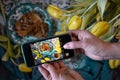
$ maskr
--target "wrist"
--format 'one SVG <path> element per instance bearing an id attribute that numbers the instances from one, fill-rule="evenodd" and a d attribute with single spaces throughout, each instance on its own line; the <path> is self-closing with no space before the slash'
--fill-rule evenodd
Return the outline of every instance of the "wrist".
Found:
<path id="1" fill-rule="evenodd" d="M 120 59 L 120 44 L 118 43 L 108 43 L 108 44 L 106 48 L 104 59 Z"/>

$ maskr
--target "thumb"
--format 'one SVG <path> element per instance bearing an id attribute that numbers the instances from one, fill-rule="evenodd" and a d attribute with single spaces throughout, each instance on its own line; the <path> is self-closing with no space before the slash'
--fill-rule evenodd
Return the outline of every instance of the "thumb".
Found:
<path id="1" fill-rule="evenodd" d="M 43 67 L 49 72 L 52 77 L 56 77 L 57 73 L 56 69 L 55 68 L 55 67 L 50 64 L 46 63 L 47 64 L 42 64 Z"/>
<path id="2" fill-rule="evenodd" d="M 83 43 L 80 42 L 82 41 L 74 41 L 66 43 L 63 47 L 66 49 L 74 49 L 83 48 Z"/>
<path id="3" fill-rule="evenodd" d="M 71 70 L 69 71 L 72 77 L 76 80 L 84 80 L 82 76 L 80 74 L 73 70 Z"/>

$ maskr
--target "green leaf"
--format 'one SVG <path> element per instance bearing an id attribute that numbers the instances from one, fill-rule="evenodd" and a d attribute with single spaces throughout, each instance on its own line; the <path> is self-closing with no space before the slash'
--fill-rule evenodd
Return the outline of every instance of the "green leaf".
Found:
<path id="1" fill-rule="evenodd" d="M 110 36 L 114 34 L 114 32 L 112 32 L 112 27 L 110 27 L 108 32 L 107 32 L 99 38 L 103 40 L 104 40 L 104 41 L 110 37 Z"/>
<path id="2" fill-rule="evenodd" d="M 7 44 L 3 43 L 0 42 L 0 47 L 3 47 L 6 51 L 7 47 Z"/>
<path id="3" fill-rule="evenodd" d="M 120 4 L 120 0 L 111 0 L 115 3 Z"/>
<path id="4" fill-rule="evenodd" d="M 113 27 L 115 27 L 120 26 L 120 18 L 118 19 L 117 19 L 113 25 Z"/>
<path id="5" fill-rule="evenodd" d="M 8 49 L 7 50 L 10 56 L 11 57 L 15 56 L 13 50 L 13 46 L 9 40 L 8 43 Z"/>
<path id="6" fill-rule="evenodd" d="M 100 13 L 100 14 L 103 21 L 103 16 L 107 2 L 109 0 L 98 0 L 98 9 Z"/>
<path id="7" fill-rule="evenodd" d="M 0 0 L 0 9 L 4 18 L 5 22 L 6 21 L 6 17 L 5 10 L 3 6 L 2 1 Z"/>
<path id="8" fill-rule="evenodd" d="M 86 30 L 91 31 L 91 30 L 94 26 L 96 23 L 95 21 L 94 23 L 87 28 L 86 29 Z"/>
<path id="9" fill-rule="evenodd" d="M 21 57 L 21 51 L 20 46 L 22 45 L 14 45 L 13 50 L 14 48 L 14 53 L 16 53 L 15 56 L 12 57 L 17 58 Z"/>
<path id="10" fill-rule="evenodd" d="M 10 39 L 6 36 L 0 35 L 0 41 L 2 42 L 6 42 Z"/>
<path id="11" fill-rule="evenodd" d="M 10 56 L 9 55 L 9 54 L 6 50 L 6 52 L 3 56 L 1 60 L 4 61 L 8 61 Z"/>
<path id="12" fill-rule="evenodd" d="M 113 19 L 108 22 L 111 23 L 116 20 L 116 19 L 120 17 L 120 14 L 118 14 L 118 15 L 113 18 Z M 119 23 L 118 21 L 117 23 Z"/>
<path id="13" fill-rule="evenodd" d="M 87 13 L 90 11 L 91 13 L 91 11 L 96 5 L 97 1 L 96 1 L 92 3 L 91 4 L 85 11 L 81 16 L 82 17 Z"/>
<path id="14" fill-rule="evenodd" d="M 88 12 L 82 17 L 82 21 L 81 30 L 85 30 L 87 26 L 88 26 L 92 25 L 90 23 L 94 21 L 97 14 L 96 5 L 94 5 L 91 10 L 91 11 Z"/>

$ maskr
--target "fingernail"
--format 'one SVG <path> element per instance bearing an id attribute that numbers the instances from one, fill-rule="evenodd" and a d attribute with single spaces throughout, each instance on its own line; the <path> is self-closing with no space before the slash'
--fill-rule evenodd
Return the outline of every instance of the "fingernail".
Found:
<path id="1" fill-rule="evenodd" d="M 63 48 L 68 49 L 70 48 L 70 45 L 69 44 L 65 44 L 63 47 Z"/>

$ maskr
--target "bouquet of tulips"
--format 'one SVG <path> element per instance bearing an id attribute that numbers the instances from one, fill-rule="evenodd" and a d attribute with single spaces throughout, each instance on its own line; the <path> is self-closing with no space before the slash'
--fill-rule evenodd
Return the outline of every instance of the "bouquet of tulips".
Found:
<path id="1" fill-rule="evenodd" d="M 54 34 L 56 35 L 65 33 L 69 30 L 87 30 L 91 32 L 94 35 L 105 41 L 109 42 L 114 38 L 116 38 L 120 43 L 120 4 L 120 0 L 74 0 L 74 3 L 70 5 L 70 8 L 64 9 L 59 8 L 58 6 L 52 5 L 53 4 L 48 5 L 47 10 L 51 17 L 58 19 L 60 23 L 60 26 L 57 26 L 61 29 Z M 10 40 L 7 36 L 3 34 L 4 35 L 0 35 L 0 46 L 2 46 L 6 51 L 1 60 L 3 61 L 7 61 L 10 59 L 17 67 L 18 65 L 19 70 L 23 72 L 31 72 L 32 70 L 32 68 L 28 68 L 24 63 L 18 64 L 13 60 L 13 58 L 17 58 L 21 57 L 20 45 L 12 45 Z M 110 68 L 114 69 L 118 67 L 120 64 L 120 60 L 109 60 L 109 62 Z M 2 14 L 4 14 L 3 9 L 1 4 L 0 3 L 1 7 Z M 5 19 L 5 15 L 3 15 L 4 17 Z M 15 52 L 16 54 L 13 53 Z"/>
<path id="2" fill-rule="evenodd" d="M 54 34 L 56 35 L 65 33 L 69 30 L 87 30 L 91 32 L 91 33 L 97 37 L 98 37 L 103 40 L 109 42 L 114 38 L 115 38 L 120 42 L 120 10 L 120 0 L 74 0 L 74 3 L 70 5 L 70 8 L 66 9 L 62 9 L 57 6 L 53 5 L 52 4 L 48 5 L 47 10 L 50 15 L 55 18 L 58 19 L 61 25 L 60 28 L 61 29 Z M 109 60 L 109 64 L 112 69 L 113 69 L 117 68 L 120 64 L 120 60 Z"/>

